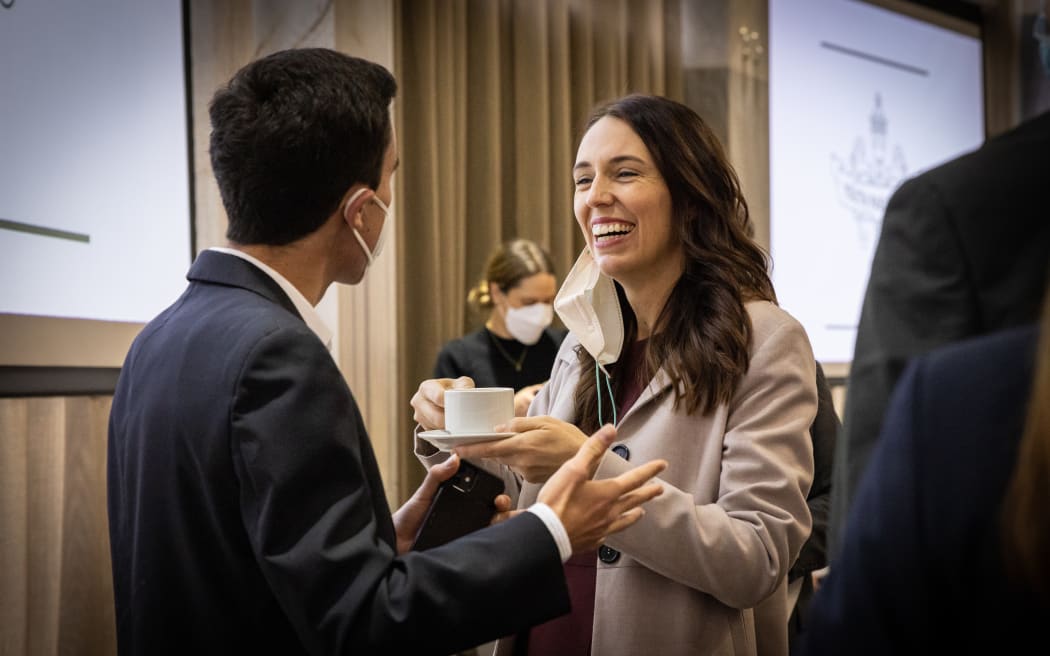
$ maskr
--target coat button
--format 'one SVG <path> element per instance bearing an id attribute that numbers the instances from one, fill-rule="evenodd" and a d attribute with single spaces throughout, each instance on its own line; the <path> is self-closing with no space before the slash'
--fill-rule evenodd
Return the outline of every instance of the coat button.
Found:
<path id="1" fill-rule="evenodd" d="M 612 451 L 619 456 L 624 459 L 629 461 L 630 457 L 630 452 L 627 446 L 619 444 L 612 447 Z"/>
<path id="2" fill-rule="evenodd" d="M 619 551 L 610 547 L 605 545 L 600 545 L 598 552 L 598 556 L 600 561 L 607 564 L 612 564 L 619 560 L 621 554 Z"/>

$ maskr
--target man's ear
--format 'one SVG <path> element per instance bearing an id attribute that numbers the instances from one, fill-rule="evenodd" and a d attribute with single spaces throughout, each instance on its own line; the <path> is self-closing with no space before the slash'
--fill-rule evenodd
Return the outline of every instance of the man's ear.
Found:
<path id="1" fill-rule="evenodd" d="M 364 220 L 362 211 L 365 204 L 375 195 L 374 191 L 363 185 L 354 185 L 348 193 L 342 204 L 342 215 L 343 219 L 349 227 L 362 230 L 364 226 Z"/>

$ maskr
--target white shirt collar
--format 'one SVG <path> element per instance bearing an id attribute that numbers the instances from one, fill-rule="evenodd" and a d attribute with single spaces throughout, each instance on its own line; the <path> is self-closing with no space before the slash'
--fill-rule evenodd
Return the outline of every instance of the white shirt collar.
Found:
<path id="1" fill-rule="evenodd" d="M 332 332 L 324 323 L 316 309 L 294 285 L 278 272 L 258 259 L 242 251 L 236 249 L 223 247 L 212 247 L 207 250 L 233 255 L 249 262 L 261 270 L 274 280 L 288 296 L 307 325 L 317 336 L 330 352 L 332 345 Z"/>

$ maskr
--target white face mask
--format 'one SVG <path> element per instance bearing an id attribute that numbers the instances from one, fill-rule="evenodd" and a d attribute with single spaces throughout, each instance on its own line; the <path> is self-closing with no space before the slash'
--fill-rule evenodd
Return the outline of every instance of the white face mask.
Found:
<path id="1" fill-rule="evenodd" d="M 366 268 L 371 267 L 380 254 L 384 245 L 386 236 L 388 232 L 387 227 L 389 220 L 389 209 L 376 195 L 371 200 L 384 212 L 384 220 L 380 230 L 380 234 L 377 240 L 373 250 L 370 250 L 360 233 L 356 228 L 352 228 L 355 237 L 368 259 L 368 264 Z M 363 193 L 370 190 L 367 188 L 362 188 L 353 194 L 348 200 L 345 207 L 348 209 L 353 202 Z"/>
<path id="2" fill-rule="evenodd" d="M 623 320 L 618 296 L 612 279 L 601 272 L 589 249 L 585 248 L 577 260 L 558 293 L 554 303 L 556 311 L 567 328 L 575 335 L 582 345 L 595 359 L 597 364 L 604 365 L 616 362 L 622 349 L 624 337 Z"/>
<path id="3" fill-rule="evenodd" d="M 505 322 L 508 332 L 518 341 L 527 345 L 535 344 L 540 338 L 545 330 L 551 323 L 553 319 L 553 306 L 546 303 L 536 303 L 516 308 L 508 307 L 505 314 Z"/>

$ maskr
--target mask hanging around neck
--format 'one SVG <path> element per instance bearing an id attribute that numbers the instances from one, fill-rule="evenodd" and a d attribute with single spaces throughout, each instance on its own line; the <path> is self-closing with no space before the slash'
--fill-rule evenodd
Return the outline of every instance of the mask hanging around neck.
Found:
<path id="1" fill-rule="evenodd" d="M 600 374 L 605 373 L 605 387 L 612 410 L 614 426 L 617 422 L 615 401 L 608 372 L 604 365 L 615 363 L 621 354 L 624 338 L 622 310 L 613 280 L 601 272 L 589 249 L 585 247 L 562 285 L 555 300 L 555 309 L 564 324 L 577 338 L 582 346 L 595 360 L 595 372 L 598 401 L 599 424 L 603 424 L 603 392 L 600 382 Z"/>
<path id="2" fill-rule="evenodd" d="M 600 366 L 618 361 L 623 345 L 624 333 L 622 311 L 613 280 L 601 272 L 589 249 L 585 248 L 564 281 L 555 299 L 554 307 L 561 320 Z"/>

